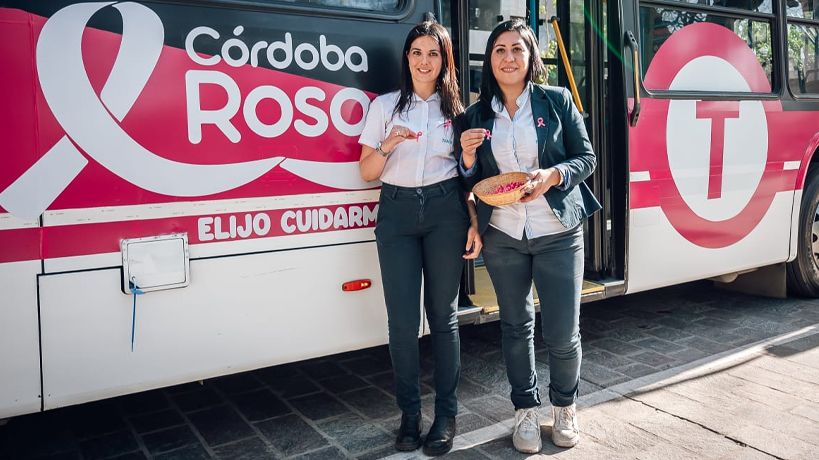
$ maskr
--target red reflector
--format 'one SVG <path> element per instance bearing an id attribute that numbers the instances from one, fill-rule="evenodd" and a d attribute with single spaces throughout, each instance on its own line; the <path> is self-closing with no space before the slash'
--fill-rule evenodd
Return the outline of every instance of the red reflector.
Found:
<path id="1" fill-rule="evenodd" d="M 369 288 L 372 284 L 371 280 L 367 279 L 359 279 L 361 280 L 356 280 L 343 283 L 342 290 L 346 292 L 351 291 L 357 291 Z"/>

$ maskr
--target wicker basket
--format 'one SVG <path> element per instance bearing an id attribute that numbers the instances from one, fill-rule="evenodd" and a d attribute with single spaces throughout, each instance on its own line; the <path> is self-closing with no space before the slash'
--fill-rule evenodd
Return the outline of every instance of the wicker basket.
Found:
<path id="1" fill-rule="evenodd" d="M 478 183 L 473 187 L 472 192 L 482 201 L 492 206 L 499 206 L 508 205 L 517 202 L 524 194 L 524 188 L 522 187 L 506 192 L 498 193 L 493 193 L 499 186 L 503 186 L 515 182 L 521 182 L 526 183 L 529 179 L 529 174 L 522 172 L 510 172 L 487 178 Z"/>

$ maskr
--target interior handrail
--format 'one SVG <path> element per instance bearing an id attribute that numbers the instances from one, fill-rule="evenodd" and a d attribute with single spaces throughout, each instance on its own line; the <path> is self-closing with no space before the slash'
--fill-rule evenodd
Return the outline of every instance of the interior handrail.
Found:
<path id="1" fill-rule="evenodd" d="M 570 63 L 558 24 L 558 18 L 554 16 L 549 20 L 553 27 L 560 54 L 564 65 L 565 70 L 569 83 L 571 92 L 576 106 L 581 114 L 584 114 L 584 111 Z"/>

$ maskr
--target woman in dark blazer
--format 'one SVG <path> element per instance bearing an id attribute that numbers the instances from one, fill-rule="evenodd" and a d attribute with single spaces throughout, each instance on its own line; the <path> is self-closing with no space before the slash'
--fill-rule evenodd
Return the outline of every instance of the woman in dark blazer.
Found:
<path id="1" fill-rule="evenodd" d="M 483 256 L 499 302 L 504 357 L 511 386 L 511 400 L 516 410 L 513 443 L 520 452 L 535 453 L 541 449 L 538 409 L 541 403 L 534 363 L 534 311 L 532 283 L 537 287 L 540 299 L 542 330 L 550 361 L 549 398 L 552 404 L 555 423 L 552 432 L 553 443 L 562 447 L 572 447 L 580 440 L 575 405 L 578 391 L 581 350 L 579 328 L 579 309 L 584 267 L 583 221 L 601 206 L 583 181 L 594 171 L 596 160 L 584 123 L 567 90 L 536 84 L 545 75 L 535 36 L 525 22 L 514 20 L 499 24 L 489 37 L 485 54 L 480 98 L 457 120 L 455 137 L 459 140 L 456 150 L 461 175 L 470 188 L 480 180 L 506 172 L 523 171 L 531 176 L 524 186 L 526 194 L 518 203 L 495 207 L 479 201 L 477 205 L 478 228 L 483 238 Z"/>

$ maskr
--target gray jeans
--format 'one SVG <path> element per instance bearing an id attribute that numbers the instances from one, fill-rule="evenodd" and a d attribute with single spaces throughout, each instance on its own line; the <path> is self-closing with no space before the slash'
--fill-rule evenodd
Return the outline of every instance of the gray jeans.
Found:
<path id="1" fill-rule="evenodd" d="M 583 232 L 582 225 L 561 234 L 543 236 L 532 240 L 517 240 L 492 227 L 485 232 L 483 253 L 486 266 L 494 286 L 500 310 L 503 352 L 511 389 L 511 400 L 517 410 L 541 405 L 535 366 L 534 342 L 535 316 L 532 289 L 533 280 L 539 294 L 543 337 L 548 351 L 550 376 L 549 395 L 551 403 L 556 406 L 568 406 L 575 402 L 578 392 L 581 351 L 579 328 L 580 299 L 584 267 Z"/>

